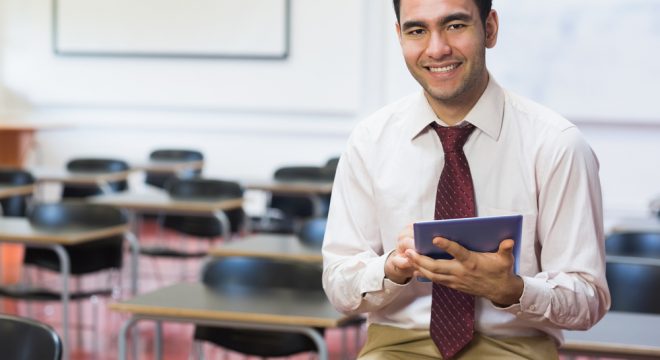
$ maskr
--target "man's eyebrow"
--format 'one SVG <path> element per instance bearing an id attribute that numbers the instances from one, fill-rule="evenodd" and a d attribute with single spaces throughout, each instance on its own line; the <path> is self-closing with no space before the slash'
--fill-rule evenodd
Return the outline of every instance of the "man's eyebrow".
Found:
<path id="1" fill-rule="evenodd" d="M 472 22 L 473 18 L 470 14 L 462 12 L 460 12 L 456 13 L 450 14 L 444 17 L 439 21 L 439 25 L 443 26 L 455 21 Z"/>
<path id="2" fill-rule="evenodd" d="M 427 25 L 425 22 L 421 21 L 408 21 L 404 22 L 402 26 L 401 25 L 402 30 L 406 30 L 411 28 L 422 27 L 427 27 Z"/>
<path id="3" fill-rule="evenodd" d="M 446 16 L 440 19 L 437 25 L 444 26 L 454 21 L 460 21 L 469 22 L 473 21 L 473 17 L 469 13 L 461 12 L 456 12 L 458 13 L 453 13 Z M 401 29 L 406 30 L 412 28 L 420 27 L 425 28 L 423 27 L 428 27 L 428 23 L 424 21 L 416 20 L 409 20 L 411 21 L 406 21 L 402 24 Z"/>

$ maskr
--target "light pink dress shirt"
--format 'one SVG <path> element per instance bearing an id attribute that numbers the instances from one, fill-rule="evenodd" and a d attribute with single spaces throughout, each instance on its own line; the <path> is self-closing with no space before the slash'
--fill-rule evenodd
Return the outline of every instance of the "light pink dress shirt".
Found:
<path id="1" fill-rule="evenodd" d="M 501 309 L 482 297 L 476 300 L 476 331 L 495 337 L 549 334 L 562 344 L 561 329 L 586 329 L 594 325 L 609 309 L 610 299 L 606 281 L 601 196 L 597 158 L 574 125 L 559 115 L 533 102 L 505 91 L 491 78 L 487 89 L 465 119 L 477 127 L 464 148 L 472 172 L 478 216 L 522 214 L 524 218 L 519 270 L 524 282 L 524 291 L 519 304 Z M 328 224 L 323 248 L 324 264 L 323 284 L 330 301 L 341 311 L 347 313 L 368 313 L 369 322 L 406 328 L 429 329 L 432 284 L 414 280 L 401 286 L 384 278 L 385 258 L 395 247 L 399 233 L 411 222 L 433 219 L 436 187 L 443 166 L 444 154 L 438 137 L 428 124 L 438 120 L 421 92 L 402 99 L 382 109 L 357 125 L 341 158 L 334 184 Z"/>

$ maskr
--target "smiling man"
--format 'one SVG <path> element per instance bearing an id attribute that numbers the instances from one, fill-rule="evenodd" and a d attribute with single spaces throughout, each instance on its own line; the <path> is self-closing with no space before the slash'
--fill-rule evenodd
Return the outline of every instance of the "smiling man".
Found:
<path id="1" fill-rule="evenodd" d="M 360 359 L 558 359 L 557 346 L 563 342 L 562 329 L 589 329 L 608 311 L 610 300 L 604 273 L 605 264 L 601 197 L 597 159 L 577 128 L 563 117 L 542 106 L 502 89 L 487 71 L 485 52 L 496 45 L 499 25 L 497 13 L 491 9 L 491 0 L 395 0 L 396 28 L 406 65 L 423 90 L 385 107 L 358 124 L 338 165 L 324 244 L 324 287 L 332 303 L 343 313 L 368 315 L 368 339 L 360 355 Z M 523 230 L 518 273 L 513 273 L 512 239 L 503 239 L 496 253 L 474 253 L 447 239 L 435 238 L 434 244 L 454 256 L 452 260 L 434 260 L 415 252 L 411 223 L 421 220 L 503 215 L 523 214 Z M 431 282 L 418 281 L 417 275 L 427 277 Z"/>

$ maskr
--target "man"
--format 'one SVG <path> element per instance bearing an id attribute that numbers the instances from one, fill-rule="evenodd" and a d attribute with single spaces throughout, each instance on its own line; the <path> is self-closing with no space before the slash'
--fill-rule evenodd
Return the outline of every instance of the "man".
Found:
<path id="1" fill-rule="evenodd" d="M 324 287 L 330 300 L 340 311 L 351 314 L 368 313 L 368 338 L 360 359 L 515 359 L 557 359 L 557 347 L 563 340 L 561 329 L 589 329 L 608 311 L 610 300 L 604 272 L 602 209 L 597 159 L 575 126 L 554 112 L 502 89 L 490 75 L 485 64 L 485 50 L 496 45 L 499 21 L 488 0 L 395 0 L 396 28 L 407 67 L 423 89 L 376 112 L 356 127 L 338 166 L 324 245 Z M 518 273 L 513 273 L 512 239 L 503 240 L 497 253 L 474 253 L 447 239 L 435 238 L 434 244 L 454 256 L 453 260 L 433 260 L 415 252 L 410 224 L 422 219 L 523 214 L 523 230 Z M 418 281 L 417 275 L 429 278 L 433 283 Z"/>

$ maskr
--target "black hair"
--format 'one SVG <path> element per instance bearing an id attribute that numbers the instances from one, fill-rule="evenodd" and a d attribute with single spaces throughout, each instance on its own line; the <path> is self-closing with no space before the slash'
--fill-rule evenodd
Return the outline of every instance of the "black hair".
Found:
<path id="1" fill-rule="evenodd" d="M 485 26 L 487 18 L 491 10 L 492 6 L 492 0 L 473 0 L 477 6 L 479 10 L 481 20 L 483 25 Z M 393 0 L 394 9 L 396 14 L 397 22 L 400 22 L 400 6 L 401 0 Z"/>

